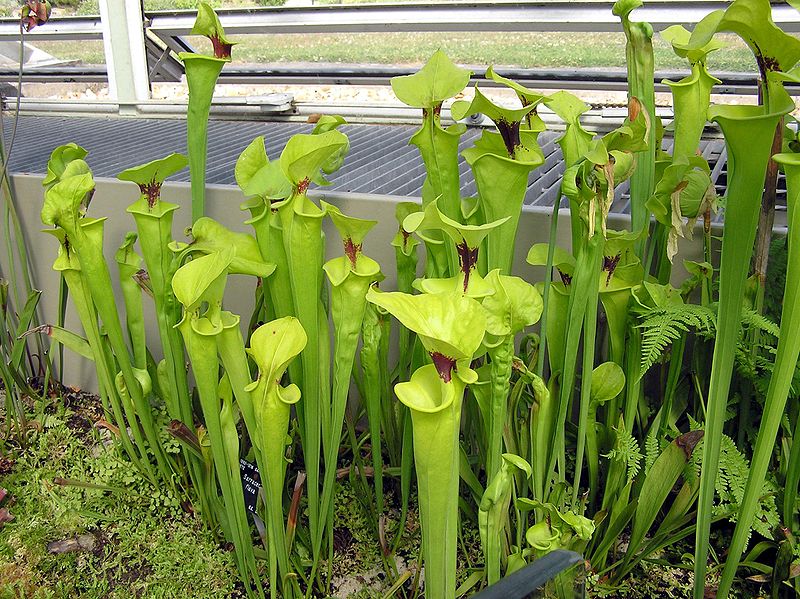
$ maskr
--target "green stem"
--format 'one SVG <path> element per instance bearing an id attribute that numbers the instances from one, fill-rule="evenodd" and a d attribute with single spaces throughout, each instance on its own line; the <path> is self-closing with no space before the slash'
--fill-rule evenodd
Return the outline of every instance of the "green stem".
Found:
<path id="1" fill-rule="evenodd" d="M 382 401 L 383 397 L 379 351 L 382 330 L 379 321 L 378 308 L 371 303 L 367 308 L 363 321 L 362 332 L 363 341 L 360 356 L 360 361 L 363 377 L 364 396 L 363 400 L 366 407 L 369 425 L 371 450 L 374 475 L 374 486 L 377 511 L 379 515 L 383 513 L 384 498 L 383 491 L 383 463 L 381 447 L 381 427 Z M 401 330 L 407 330 L 403 326 Z"/>
<path id="2" fill-rule="evenodd" d="M 323 482 L 320 513 L 327 515 L 333 513 L 328 508 L 332 504 L 338 451 L 340 446 L 342 429 L 350 389 L 351 377 L 366 305 L 366 293 L 374 279 L 374 273 L 367 273 L 365 277 L 353 270 L 341 281 L 332 280 L 330 302 L 334 331 L 333 384 L 331 414 L 325 434 L 325 470 Z M 348 261 L 347 257 L 338 260 Z"/>
<path id="3" fill-rule="evenodd" d="M 397 535 L 393 544 L 393 550 L 396 551 L 404 537 L 403 532 L 407 520 L 409 504 L 411 493 L 411 484 L 413 476 L 413 436 L 412 421 L 409 413 L 403 420 L 401 466 L 401 478 L 400 482 L 401 490 L 401 512 Z"/>
<path id="4" fill-rule="evenodd" d="M 178 327 L 183 337 L 188 356 L 191 362 L 203 416 L 211 443 L 211 451 L 218 481 L 222 492 L 225 509 L 225 519 L 230 537 L 236 549 L 235 558 L 240 575 L 249 595 L 252 590 L 250 580 L 257 575 L 246 518 L 246 511 L 239 471 L 238 457 L 228 446 L 232 440 L 230 434 L 222 420 L 220 403 L 219 360 L 216 336 L 197 334 L 191 322 L 198 319 L 198 314 L 191 314 L 182 320 Z"/>
<path id="5" fill-rule="evenodd" d="M 586 431 L 585 435 L 586 443 L 587 464 L 589 475 L 589 505 L 594 507 L 598 490 L 599 470 L 600 457 L 597 436 L 597 406 L 594 402 L 590 402 L 586 420 Z"/>
<path id="6" fill-rule="evenodd" d="M 120 285 L 125 306 L 126 324 L 130 343 L 132 348 L 135 368 L 146 369 L 147 365 L 147 352 L 145 336 L 142 294 L 142 290 L 133 278 L 138 271 L 141 259 L 133 250 L 132 245 L 137 237 L 130 232 L 124 244 L 120 248 L 117 254 L 117 261 Z"/>
<path id="7" fill-rule="evenodd" d="M 627 41 L 626 46 L 626 59 L 628 79 L 628 98 L 638 98 L 652 121 L 656 119 L 655 106 L 654 77 L 654 56 L 652 43 L 653 29 L 649 23 L 629 21 L 629 13 L 638 4 L 617 2 L 614 8 L 614 13 L 620 16 Z M 655 136 L 656 128 L 653 123 L 649 129 L 647 150 L 636 153 L 637 166 L 630 179 L 631 228 L 636 232 L 642 231 L 648 226 L 649 212 L 644 205 L 652 194 L 655 186 L 655 159 L 656 151 Z M 635 243 L 636 254 L 640 259 L 644 258 L 644 237 Z"/>
<path id="8" fill-rule="evenodd" d="M 623 419 L 629 431 L 633 431 L 635 421 L 640 398 L 642 393 L 642 388 L 640 376 L 635 376 L 631 379 L 626 377 L 625 399 L 623 409 Z M 627 353 L 625 355 L 625 372 L 629 374 L 634 372 L 638 373 L 640 369 L 641 345 L 641 330 L 635 327 L 629 328 Z"/>
<path id="9" fill-rule="evenodd" d="M 222 312 L 224 327 L 217 337 L 218 352 L 224 369 L 228 377 L 247 431 L 257 430 L 255 410 L 253 400 L 246 387 L 250 384 L 250 374 L 241 331 L 239 317 L 229 312 Z M 253 449 L 255 454 L 257 463 L 260 463 L 260 449 L 256 444 Z"/>
<path id="10" fill-rule="evenodd" d="M 578 497 L 579 495 L 587 433 L 587 428 L 594 425 L 589 418 L 591 399 L 591 391 L 592 373 L 594 366 L 596 328 L 597 322 L 598 284 L 599 272 L 592 284 L 587 302 L 587 307 L 584 317 L 584 330 L 580 401 L 576 451 L 576 459 L 572 501 L 573 509 L 577 509 Z"/>
<path id="11" fill-rule="evenodd" d="M 438 198 L 438 205 L 442 213 L 455 220 L 461 220 L 461 204 L 458 162 L 458 147 L 461 135 L 467 130 L 464 126 L 455 125 L 446 129 L 441 126 L 441 103 L 436 107 L 423 110 L 423 123 L 421 128 L 408 142 L 417 147 L 424 163 L 427 175 L 423 187 L 423 206 Z"/>
<path id="12" fill-rule="evenodd" d="M 294 574 L 290 571 L 289 546 L 285 525 L 283 509 L 286 462 L 285 456 L 291 408 L 300 398 L 299 389 L 293 384 L 286 388 L 280 386 L 279 381 L 287 365 L 293 359 L 306 343 L 306 337 L 296 318 L 284 317 L 261 326 L 253 332 L 249 352 L 258 364 L 259 372 L 256 382 L 248 385 L 243 391 L 251 395 L 255 419 L 254 428 L 249 428 L 255 446 L 259 448 L 259 469 L 265 481 L 269 554 L 270 592 L 273 599 L 280 595 L 289 599 L 299 594 Z"/>
<path id="13" fill-rule="evenodd" d="M 290 277 L 280 220 L 268 203 L 263 206 L 258 214 L 254 213 L 250 221 L 254 229 L 256 239 L 263 257 L 276 265 L 275 271 L 265 282 L 269 291 L 272 308 L 278 318 L 291 315 L 293 308 Z M 292 364 L 299 364 L 299 362 L 292 362 Z"/>
<path id="14" fill-rule="evenodd" d="M 132 214 L 136 223 L 142 255 L 149 274 L 161 343 L 169 385 L 168 393 L 165 400 L 170 418 L 178 419 L 191 428 L 193 424 L 191 402 L 180 333 L 174 328 L 180 318 L 180 307 L 170 287 L 170 281 L 175 269 L 174 258 L 168 246 L 172 238 L 172 225 L 173 215 L 178 206 L 161 201 L 154 210 L 143 208 L 141 200 L 128 208 L 128 212 Z"/>
<path id="15" fill-rule="evenodd" d="M 275 270 L 271 276 L 266 279 L 265 284 L 268 290 L 271 305 L 270 307 L 276 318 L 281 318 L 293 315 L 294 309 L 292 294 L 292 286 L 290 273 L 280 220 L 278 213 L 274 212 L 269 202 L 265 201 L 259 209 L 251 210 L 251 218 L 248 222 L 252 224 L 261 255 L 275 265 Z M 300 360 L 294 360 L 289 365 L 289 374 L 292 381 L 299 384 L 302 380 L 302 364 Z"/>
<path id="16" fill-rule="evenodd" d="M 627 288 L 601 293 L 600 298 L 607 321 L 610 351 L 609 352 L 610 359 L 624 370 L 626 366 L 627 349 L 625 343 L 625 338 L 628 327 L 628 307 L 631 296 L 631 290 Z M 618 402 L 620 396 L 610 399 L 606 411 L 606 424 L 609 428 L 617 424 L 619 407 Z M 638 379 L 638 371 L 627 371 L 626 376 L 626 383 Z"/>
<path id="17" fill-rule="evenodd" d="M 102 341 L 97 323 L 97 317 L 89 298 L 89 294 L 80 275 L 79 271 L 65 269 L 62 273 L 80 321 L 83 327 L 95 359 L 95 366 L 98 377 L 98 388 L 104 404 L 109 406 L 120 432 L 120 437 L 122 445 L 131 461 L 152 480 L 155 480 L 151 465 L 147 459 L 147 451 L 138 432 L 138 427 L 135 420 L 132 421 L 130 430 L 135 437 L 137 449 L 134 449 L 129 433 L 129 429 L 123 414 L 123 407 L 116 392 L 112 371 L 109 367 L 102 349 Z"/>
<path id="18" fill-rule="evenodd" d="M 136 223 L 140 246 L 149 277 L 163 358 L 158 365 L 158 372 L 166 384 L 162 386 L 163 399 L 171 419 L 180 421 L 194 431 L 194 417 L 181 334 L 176 327 L 181 315 L 181 308 L 173 293 L 170 283 L 177 266 L 175 258 L 168 247 L 172 239 L 173 215 L 179 206 L 160 200 L 153 206 L 149 206 L 147 195 L 143 193 L 139 200 L 127 208 Z M 211 506 L 215 493 L 206 485 L 201 460 L 187 450 L 184 456 L 189 465 L 189 471 L 192 483 L 199 496 L 201 509 L 206 522 L 213 523 L 214 515 Z"/>
<path id="19" fill-rule="evenodd" d="M 530 466 L 521 458 L 512 454 L 505 454 L 502 465 L 487 487 L 480 501 L 478 517 L 480 534 L 486 567 L 487 584 L 492 585 L 500 579 L 501 558 L 503 557 L 503 546 L 508 520 L 508 513 L 514 487 L 514 471 L 523 470 L 530 476 Z"/>
<path id="20" fill-rule="evenodd" d="M 660 424 L 659 438 L 665 438 L 668 433 L 668 426 L 676 394 L 677 388 L 681 375 L 685 350 L 686 346 L 687 336 L 684 332 L 673 344 L 666 386 L 664 399 L 661 410 L 662 414 Z"/>
<path id="21" fill-rule="evenodd" d="M 553 474 L 557 459 L 561 465 L 561 475 L 562 481 L 564 476 L 563 466 L 565 459 L 565 427 L 568 411 L 574 391 L 578 350 L 585 315 L 588 310 L 597 309 L 596 302 L 593 307 L 588 305 L 590 297 L 597 294 L 599 276 L 603 253 L 603 235 L 597 232 L 582 247 L 578 256 L 570 292 L 565 350 L 560 389 L 559 407 L 549 449 L 547 472 Z M 549 494 L 549 475 L 546 489 L 545 495 Z"/>
<path id="22" fill-rule="evenodd" d="M 531 385 L 534 398 L 531 408 L 530 424 L 531 450 L 530 461 L 533 472 L 533 481 L 534 499 L 544 503 L 549 471 L 548 466 L 548 459 L 555 421 L 556 407 L 550 392 L 541 377 L 535 376 Z"/>
<path id="23" fill-rule="evenodd" d="M 540 347 L 537 358 L 537 363 L 536 374 L 541 377 L 544 375 L 544 364 L 547 345 L 547 335 L 550 293 L 552 281 L 552 273 L 558 226 L 559 211 L 561 200 L 560 194 L 554 204 L 551 218 L 548 245 L 548 251 L 542 295 L 543 301 L 542 313 L 540 323 Z"/>
<path id="24" fill-rule="evenodd" d="M 491 481 L 500 469 L 503 450 L 503 432 L 506 421 L 507 405 L 509 395 L 512 360 L 514 356 L 514 338 L 510 335 L 497 346 L 490 351 L 491 362 L 490 367 L 491 391 L 490 425 L 489 444 L 486 457 L 487 477 Z"/>
<path id="25" fill-rule="evenodd" d="M 151 451 L 156 458 L 160 473 L 165 482 L 170 481 L 172 470 L 168 463 L 155 428 L 151 409 L 143 392 L 140 381 L 135 375 L 128 348 L 125 343 L 114 295 L 109 271 L 102 252 L 102 231 L 92 238 L 76 220 L 63 219 L 60 223 L 77 254 L 81 267 L 81 275 L 102 322 L 114 357 L 121 370 L 125 386 L 130 394 L 138 421 L 140 422 Z M 129 421 L 136 436 L 137 433 L 136 419 Z"/>
<path id="26" fill-rule="evenodd" d="M 409 294 L 413 292 L 412 283 L 416 277 L 418 260 L 416 246 L 408 233 L 399 233 L 406 238 L 402 246 L 398 245 L 395 250 L 397 281 L 397 290 Z M 409 374 L 413 333 L 404 327 L 400 327 L 398 334 L 398 359 L 396 376 L 400 380 L 407 380 Z"/>
<path id="27" fill-rule="evenodd" d="M 783 505 L 783 524 L 791 529 L 794 529 L 796 516 L 796 505 L 798 490 L 798 485 L 800 482 L 800 415 L 796 419 L 792 437 L 792 442 L 788 461 L 784 488 Z"/>
<path id="28" fill-rule="evenodd" d="M 435 199 L 442 213 L 455 220 L 459 220 L 461 216 L 461 205 L 458 160 L 458 147 L 461 136 L 466 129 L 463 125 L 454 125 L 446 129 L 442 127 L 440 118 L 441 102 L 436 107 L 423 110 L 423 123 L 421 129 L 408 141 L 419 149 L 427 173 L 422 190 L 422 201 L 423 207 Z M 431 278 L 440 278 L 455 274 L 457 270 L 454 257 L 447 244 L 425 241 L 428 261 L 426 275 Z M 440 233 L 432 232 L 430 238 L 436 240 L 442 238 Z"/>

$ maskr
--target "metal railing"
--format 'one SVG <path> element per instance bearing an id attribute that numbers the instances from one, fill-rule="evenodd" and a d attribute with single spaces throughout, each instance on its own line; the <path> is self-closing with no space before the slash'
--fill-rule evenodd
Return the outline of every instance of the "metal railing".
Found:
<path id="1" fill-rule="evenodd" d="M 517 1 L 333 5 L 303 7 L 272 7 L 219 10 L 220 19 L 228 34 L 275 33 L 331 33 L 421 31 L 489 31 L 606 32 L 621 31 L 619 18 L 612 14 L 613 2 L 606 0 L 588 0 L 578 1 L 553 0 L 521 3 Z M 724 8 L 730 3 L 718 0 L 652 0 L 635 11 L 633 19 L 650 22 L 657 32 L 673 24 L 694 24 L 714 10 Z M 149 29 L 164 39 L 188 35 L 194 21 L 194 13 L 190 11 L 148 12 Z M 788 32 L 800 32 L 800 14 L 788 4 L 775 4 L 772 8 L 774 21 Z"/>
<path id="2" fill-rule="evenodd" d="M 25 34 L 25 40 L 33 44 L 35 40 L 57 41 L 62 40 L 103 40 L 103 32 L 100 16 L 66 16 L 53 18 L 44 26 L 38 27 Z M 20 37 L 19 19 L 10 17 L 0 19 L 0 41 L 18 41 Z"/>
<path id="3" fill-rule="evenodd" d="M 613 32 L 621 30 L 618 18 L 612 14 L 613 2 L 606 0 L 585 0 L 578 2 L 561 0 L 541 1 L 535 2 L 452 2 L 385 4 L 323 5 L 304 7 L 267 7 L 217 10 L 226 32 L 235 35 L 277 33 L 334 33 L 420 31 L 450 32 L 463 31 Z M 673 24 L 695 24 L 713 10 L 725 8 L 730 2 L 720 0 L 652 0 L 634 12 L 633 19 L 650 22 L 657 32 Z M 71 16 L 52 18 L 46 26 L 37 28 L 25 35 L 27 39 L 69 40 L 102 39 L 103 33 L 100 16 Z M 186 43 L 175 43 L 173 39 L 189 35 L 195 18 L 195 11 L 155 11 L 144 14 L 143 26 L 177 49 L 188 49 Z M 800 32 L 800 14 L 788 4 L 772 4 L 773 20 L 787 32 Z M 15 41 L 19 39 L 19 24 L 16 18 L 1 18 L 0 23 L 0 41 Z"/>
<path id="4" fill-rule="evenodd" d="M 467 2 L 337 5 L 298 7 L 272 7 L 218 10 L 223 26 L 230 35 L 286 33 L 475 32 L 621 32 L 621 25 L 612 12 L 613 3 L 606 0 L 570 1 L 556 0 L 532 2 Z M 24 35 L 26 43 L 35 45 L 37 40 L 104 40 L 107 65 L 24 66 L 23 81 L 109 81 L 112 102 L 135 109 L 150 101 L 148 90 L 152 81 L 179 81 L 183 68 L 173 53 L 193 50 L 188 36 L 196 16 L 193 11 L 138 12 L 137 2 L 126 2 L 125 14 L 111 6 L 113 0 L 100 0 L 101 16 L 57 17 Z M 383 84 L 395 75 L 410 73 L 411 69 L 391 66 L 329 65 L 231 65 L 222 72 L 221 83 L 282 83 Z M 626 89 L 624 69 L 515 69 L 511 76 L 532 87 L 615 90 Z M 729 3 L 718 0 L 652 0 L 634 12 L 633 19 L 649 21 L 657 31 L 677 23 L 692 25 L 714 10 L 726 7 Z M 725 73 L 718 93 L 755 93 L 755 74 Z M 773 19 L 787 32 L 800 32 L 800 13 L 787 4 L 772 4 Z M 0 19 L 0 41 L 20 41 L 19 22 L 15 19 Z M 10 81 L 16 78 L 15 68 L 0 68 L 0 80 Z M 475 79 L 482 79 L 483 71 L 476 69 Z M 657 81 L 671 73 L 657 73 Z"/>

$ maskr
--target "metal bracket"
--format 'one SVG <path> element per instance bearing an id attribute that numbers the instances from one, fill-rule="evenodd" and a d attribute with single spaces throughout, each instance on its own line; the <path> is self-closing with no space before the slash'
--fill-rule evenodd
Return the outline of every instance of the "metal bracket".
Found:
<path id="1" fill-rule="evenodd" d="M 171 49 L 164 44 L 158 37 L 146 32 L 145 39 L 149 76 L 150 82 L 179 82 L 184 74 L 183 66 L 172 54 Z"/>

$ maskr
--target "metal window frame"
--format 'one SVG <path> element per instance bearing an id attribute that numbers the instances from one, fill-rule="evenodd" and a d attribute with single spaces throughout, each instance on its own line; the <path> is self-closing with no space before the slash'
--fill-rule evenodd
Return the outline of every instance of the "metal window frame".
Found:
<path id="1" fill-rule="evenodd" d="M 220 19 L 227 32 L 233 35 L 285 33 L 466 32 L 620 32 L 622 26 L 612 12 L 613 3 L 607 0 L 588 0 L 580 3 L 563 0 L 541 0 L 536 2 L 517 1 L 336 5 L 301 7 L 269 7 L 218 10 Z M 150 85 L 156 76 L 148 70 L 147 55 L 157 65 L 171 59 L 166 78 L 174 80 L 179 76 L 180 66 L 170 53 L 192 50 L 187 38 L 195 19 L 195 11 L 162 11 L 143 13 L 140 0 L 99 0 L 100 15 L 55 18 L 25 35 L 26 41 L 35 44 L 36 40 L 103 40 L 107 67 L 32 68 L 23 70 L 24 81 L 109 81 L 111 103 L 120 114 L 139 114 L 151 103 Z M 365 84 L 386 83 L 391 76 L 411 71 L 389 67 L 318 66 L 307 68 L 273 65 L 255 68 L 237 67 L 224 69 L 221 81 L 225 83 L 306 83 Z M 533 87 L 575 89 L 586 87 L 611 90 L 625 89 L 625 71 L 561 69 L 520 69 L 514 74 Z M 721 0 L 652 0 L 636 10 L 632 18 L 651 22 L 656 32 L 676 23 L 695 24 L 711 11 L 727 7 L 728 2 Z M 787 4 L 772 4 L 773 20 L 789 33 L 800 33 L 800 13 Z M 730 74 L 724 81 L 721 93 L 754 93 L 756 74 Z M 0 19 L 0 41 L 20 41 L 19 22 L 15 19 Z M 482 73 L 478 69 L 475 78 L 482 79 Z"/>
<path id="2" fill-rule="evenodd" d="M 100 15 L 103 32 L 103 39 L 111 99 L 118 103 L 120 114 L 136 114 L 138 105 L 149 100 L 151 96 L 150 81 L 147 63 L 142 6 L 139 0 L 99 0 Z"/>
<path id="3" fill-rule="evenodd" d="M 496 2 L 468 2 L 327 5 L 305 7 L 263 7 L 248 9 L 222 9 L 216 11 L 227 33 L 236 35 L 258 33 L 334 33 L 412 31 L 454 32 L 459 31 L 621 32 L 620 20 L 612 12 L 613 2 L 606 0 L 586 0 L 579 2 L 560 0 L 525 2 L 500 0 Z M 718 0 L 653 0 L 635 10 L 632 19 L 650 22 L 656 32 L 675 24 L 695 24 L 712 11 L 726 8 L 730 2 Z M 159 11 L 148 13 L 149 29 L 158 35 L 176 37 L 188 35 L 194 21 L 194 11 Z M 800 32 L 800 14 L 788 4 L 772 4 L 773 20 L 787 32 Z"/>

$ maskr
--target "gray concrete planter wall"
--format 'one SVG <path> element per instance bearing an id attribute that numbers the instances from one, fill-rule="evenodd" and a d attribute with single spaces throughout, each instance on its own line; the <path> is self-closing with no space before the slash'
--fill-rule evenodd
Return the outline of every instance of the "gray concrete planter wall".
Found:
<path id="1" fill-rule="evenodd" d="M 42 227 L 39 215 L 43 200 L 42 175 L 17 174 L 12 178 L 31 260 L 35 286 L 43 291 L 40 307 L 41 322 L 57 322 L 59 275 L 50 268 L 58 250 L 56 239 L 41 232 Z M 394 248 L 389 244 L 397 229 L 394 213 L 396 203 L 411 198 L 318 191 L 314 193 L 339 207 L 348 215 L 377 220 L 378 224 L 364 243 L 364 252 L 379 262 L 388 279 L 381 286 L 388 291 L 395 288 Z M 124 209 L 138 197 L 138 189 L 132 184 L 102 178 L 97 180 L 97 189 L 89 211 L 93 217 L 107 217 L 105 251 L 114 278 L 117 274 L 114 255 L 126 232 L 134 229 L 133 219 Z M 531 267 L 524 261 L 531 244 L 548 241 L 552 211 L 539 207 L 527 207 L 523 210 L 516 242 L 515 273 L 531 282 L 542 281 L 545 269 Z M 238 188 L 227 186 L 209 186 L 207 197 L 207 215 L 236 231 L 252 232 L 243 222 L 247 215 L 239 210 L 239 204 L 244 198 Z M 242 322 L 246 324 L 253 307 L 255 279 L 236 275 L 229 278 L 225 297 L 226 309 L 243 316 Z M 162 190 L 162 197 L 183 207 L 175 215 L 174 239 L 185 240 L 185 227 L 190 225 L 190 193 L 188 183 L 167 183 Z M 92 363 L 65 351 L 66 362 L 63 383 L 87 389 L 97 390 Z M 681 252 L 675 259 L 673 282 L 678 284 L 686 275 L 681 263 L 685 259 L 702 260 L 702 243 L 700 234 L 693 240 L 681 240 Z M 562 210 L 559 218 L 558 243 L 565 248 L 570 244 L 569 215 L 567 210 Z M 330 258 L 341 254 L 338 235 L 326 218 L 327 253 Z M 158 360 L 158 333 L 151 310 L 147 315 L 149 348 Z M 611 214 L 608 227 L 621 229 L 628 226 L 628 216 Z M 70 305 L 67 311 L 67 327 L 75 331 L 82 331 Z M 0 252 L 0 268 L 7 274 L 9 257 L 4 247 Z M 124 314 L 122 297 L 117 293 L 120 314 Z M 146 312 L 152 305 L 145 300 Z"/>

